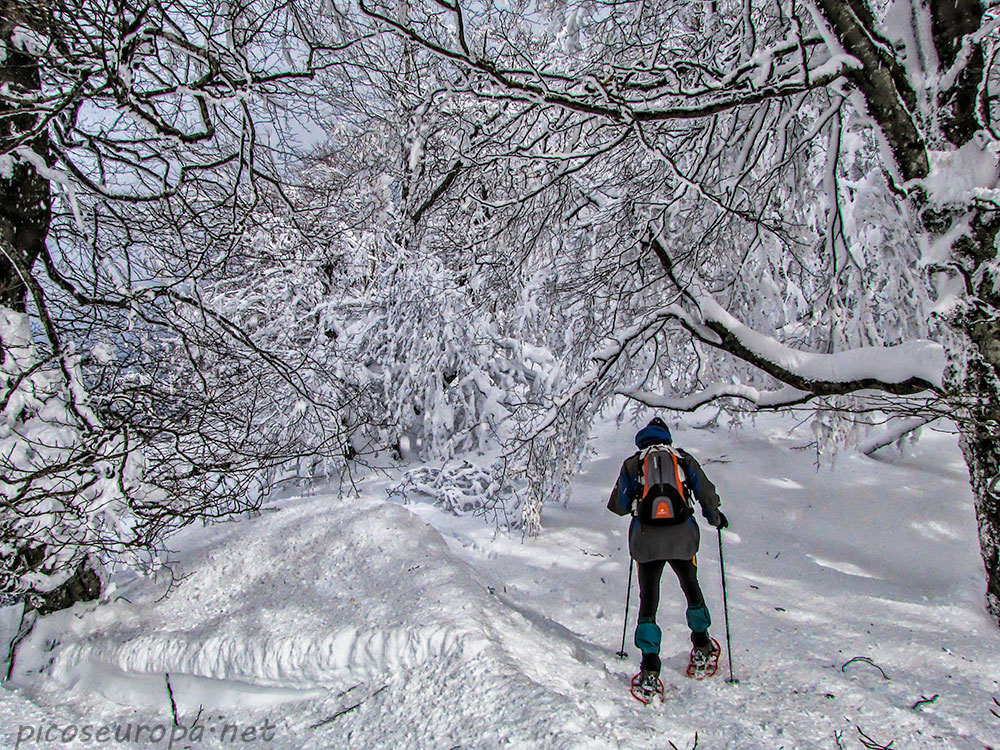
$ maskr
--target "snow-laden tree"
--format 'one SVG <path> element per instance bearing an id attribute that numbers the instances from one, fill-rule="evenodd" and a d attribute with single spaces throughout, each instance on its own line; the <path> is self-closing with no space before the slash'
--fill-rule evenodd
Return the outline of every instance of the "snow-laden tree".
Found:
<path id="1" fill-rule="evenodd" d="M 997 18 L 990 4 L 975 0 L 813 0 L 674 2 L 469 4 L 446 1 L 385 4 L 361 0 L 360 7 L 376 24 L 441 61 L 428 106 L 453 113 L 465 126 L 452 132 L 455 174 L 446 188 L 465 201 L 463 213 L 450 215 L 454 235 L 492 262 L 546 258 L 563 272 L 575 302 L 603 306 L 603 342 L 590 372 L 560 401 L 565 412 L 614 391 L 654 406 L 688 409 L 717 399 L 773 408 L 809 402 L 900 414 L 908 427 L 946 411 L 957 419 L 976 503 L 990 612 L 1000 619 L 1000 448 L 1000 333 L 997 315 L 998 150 Z"/>
<path id="2" fill-rule="evenodd" d="M 81 579 L 95 588 L 98 578 L 88 563 L 88 556 L 121 559 L 144 547 L 140 525 L 128 503 L 130 497 L 156 502 L 141 489 L 142 468 L 126 443 L 127 435 L 106 432 L 81 391 L 69 392 L 67 381 L 80 382 L 77 356 L 40 358 L 34 346 L 27 315 L 0 308 L 0 338 L 3 344 L 3 360 L 0 366 L 4 392 L 0 441 L 0 452 L 3 456 L 2 492 L 6 501 L 2 520 L 0 590 L 9 596 L 32 592 L 42 598 L 65 584 L 82 567 Z M 65 367 L 78 370 L 66 377 Z"/>
<path id="3" fill-rule="evenodd" d="M 263 259 L 232 284 L 233 299 L 274 299 L 272 313 L 252 315 L 276 331 L 289 330 L 311 341 L 305 346 L 358 400 L 348 417 L 352 454 L 387 448 L 406 461 L 445 463 L 477 454 L 490 465 L 426 469 L 448 478 L 466 471 L 468 482 L 505 491 L 512 476 L 524 470 L 523 462 L 496 455 L 496 448 L 520 438 L 519 429 L 568 385 L 567 351 L 572 347 L 575 322 L 554 304 L 559 274 L 535 265 L 517 270 L 515 260 L 486 264 L 478 249 L 467 245 L 447 217 L 460 212 L 461 198 L 447 188 L 457 172 L 451 147 L 456 114 L 428 107 L 427 81 L 435 58 L 383 35 L 381 48 L 370 42 L 363 55 L 345 55 L 345 65 L 323 76 L 329 90 L 349 91 L 351 80 L 368 79 L 362 96 L 341 98 L 326 146 L 311 159 L 292 201 L 299 207 L 264 233 L 293 249 L 294 262 Z M 499 495 L 476 506 L 493 508 L 504 521 L 521 522 L 514 506 Z M 275 293 L 275 284 L 293 280 L 287 294 Z M 347 25 L 359 20 L 348 16 L 341 19 Z"/>
<path id="4" fill-rule="evenodd" d="M 165 532 L 191 520 L 217 517 L 253 507 L 273 480 L 294 471 L 294 464 L 343 457 L 345 431 L 338 414 L 352 400 L 298 342 L 264 324 L 288 289 L 275 282 L 275 294 L 264 302 L 236 282 L 248 269 L 273 260 L 272 270 L 293 254 L 266 222 L 280 204 L 313 105 L 302 102 L 318 69 L 336 61 L 336 45 L 320 49 L 304 34 L 300 16 L 314 12 L 303 3 L 205 1 L 128 3 L 87 0 L 1 1 L 0 12 L 0 301 L 6 321 L 3 341 L 5 450 L 1 456 L 4 592 L 37 594 L 27 600 L 45 609 L 72 604 L 70 589 L 89 599 L 96 594 L 91 563 L 124 558 L 126 552 L 155 550 Z"/>

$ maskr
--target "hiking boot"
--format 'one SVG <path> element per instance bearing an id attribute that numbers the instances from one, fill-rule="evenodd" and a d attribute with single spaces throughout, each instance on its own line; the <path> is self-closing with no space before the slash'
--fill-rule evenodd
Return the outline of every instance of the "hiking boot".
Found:
<path id="1" fill-rule="evenodd" d="M 694 646 L 691 653 L 691 663 L 696 667 L 700 667 L 706 665 L 718 651 L 718 649 L 713 641 L 709 640 L 708 644 Z"/>
<path id="2" fill-rule="evenodd" d="M 647 670 L 641 670 L 636 687 L 643 695 L 650 698 L 657 694 L 662 694 L 662 684 L 659 679 L 657 671 Z"/>
<path id="3" fill-rule="evenodd" d="M 656 692 L 659 688 L 659 679 L 657 671 L 649 670 L 641 670 L 639 680 L 639 688 L 646 692 Z"/>
<path id="4" fill-rule="evenodd" d="M 664 695 L 664 687 L 658 676 L 658 671 L 643 669 L 632 678 L 630 691 L 634 698 L 645 705 L 650 705 L 658 695 L 662 702 Z"/>
<path id="5" fill-rule="evenodd" d="M 659 655 L 654 653 L 643 653 L 640 665 L 640 669 L 642 673 L 650 672 L 658 675 L 661 669 L 662 664 Z"/>

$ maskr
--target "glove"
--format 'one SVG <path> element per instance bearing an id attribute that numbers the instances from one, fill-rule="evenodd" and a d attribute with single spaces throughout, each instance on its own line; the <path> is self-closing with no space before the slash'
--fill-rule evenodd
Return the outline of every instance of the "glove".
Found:
<path id="1" fill-rule="evenodd" d="M 723 512 L 717 510 L 715 518 L 710 520 L 711 525 L 718 529 L 723 529 L 728 528 L 729 525 L 728 520 Z"/>

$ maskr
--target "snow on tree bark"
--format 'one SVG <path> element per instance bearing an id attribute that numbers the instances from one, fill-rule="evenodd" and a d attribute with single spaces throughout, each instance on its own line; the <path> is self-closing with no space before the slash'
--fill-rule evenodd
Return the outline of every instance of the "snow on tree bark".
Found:
<path id="1" fill-rule="evenodd" d="M 459 36 L 435 33 L 437 18 L 417 3 L 403 22 L 377 3 L 361 5 L 365 14 L 462 71 L 452 93 L 541 114 L 529 125 L 507 129 L 493 144 L 551 179 L 493 203 L 526 208 L 547 192 L 552 207 L 535 226 L 560 216 L 586 217 L 562 224 L 565 239 L 554 254 L 577 242 L 608 260 L 569 260 L 581 263 L 580 288 L 595 289 L 592 278 L 604 278 L 622 301 L 605 309 L 615 321 L 592 369 L 562 405 L 570 408 L 607 378 L 627 381 L 615 390 L 633 395 L 656 387 L 766 399 L 782 391 L 749 369 L 717 358 L 715 371 L 737 380 L 731 387 L 702 384 L 704 345 L 729 352 L 796 390 L 777 399 L 800 403 L 804 393 L 852 393 L 862 389 L 914 394 L 924 384 L 830 378 L 813 392 L 794 355 L 776 363 L 739 330 L 765 329 L 776 347 L 831 353 L 895 345 L 908 338 L 935 337 L 950 353 L 951 367 L 938 392 L 957 416 L 976 501 L 991 613 L 1000 620 L 1000 520 L 997 513 L 998 371 L 997 202 L 996 27 L 978 0 L 936 0 L 880 6 L 883 19 L 864 0 L 820 0 L 813 6 L 742 3 L 720 4 L 708 29 L 704 8 L 681 3 L 637 21 L 622 10 L 610 16 L 577 7 L 573 52 L 566 47 L 556 22 L 546 32 L 510 23 L 486 9 L 467 16 Z M 699 309 L 697 291 L 708 287 L 733 314 L 733 326 Z M 829 131 L 823 188 L 807 184 L 819 165 L 816 143 Z M 702 345 L 684 345 L 671 323 L 678 323 Z M 723 248 L 737 246 L 736 260 Z M 662 46 L 669 37 L 677 51 Z"/>
<path id="2" fill-rule="evenodd" d="M 28 101 L 41 95 L 39 63 L 16 37 L 24 5 L 14 0 L 1 0 L 0 5 L 0 42 L 3 56 L 0 62 L 0 87 L 6 88 L 10 95 L 0 98 L 0 214 L 0 239 L 30 267 L 40 255 L 47 234 L 51 210 L 50 183 L 28 162 L 12 159 L 11 152 L 19 146 L 26 146 L 44 159 L 48 157 L 49 149 L 47 129 L 41 125 L 38 111 L 11 103 L 11 99 Z M 0 305 L 24 312 L 26 287 L 7 252 L 0 254 Z"/>
<path id="3" fill-rule="evenodd" d="M 166 533 L 199 519 L 222 517 L 256 507 L 273 482 L 319 463 L 342 464 L 346 438 L 340 410 L 363 403 L 358 394 L 338 390 L 335 373 L 325 371 L 295 338 L 295 326 L 278 333 L 255 316 L 269 307 L 247 289 L 233 295 L 232 283 L 261 258 L 253 249 L 267 231 L 253 219 L 256 207 L 282 201 L 280 168 L 261 153 L 282 140 L 273 109 L 261 118 L 261 101 L 286 103 L 315 90 L 309 83 L 336 45 L 315 49 L 286 3 L 261 0 L 238 6 L 206 2 L 135 5 L 88 0 L 37 4 L 0 0 L 0 322 L 1 474 L 4 504 L 0 518 L 0 589 L 9 594 L 41 596 L 49 608 L 95 592 L 94 580 L 81 565 L 90 556 L 149 569 Z M 280 262 L 266 269 L 275 276 L 285 270 Z"/>

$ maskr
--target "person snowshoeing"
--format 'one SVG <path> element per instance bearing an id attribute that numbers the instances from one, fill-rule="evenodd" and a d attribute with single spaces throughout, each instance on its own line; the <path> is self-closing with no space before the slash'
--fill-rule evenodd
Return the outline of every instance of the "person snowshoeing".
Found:
<path id="1" fill-rule="evenodd" d="M 711 617 L 698 582 L 696 556 L 700 542 L 700 531 L 692 512 L 692 497 L 697 500 L 708 523 L 719 529 L 726 528 L 729 522 L 719 509 L 720 499 L 715 487 L 692 455 L 673 446 L 671 433 L 662 419 L 655 417 L 635 435 L 635 444 L 640 450 L 624 461 L 607 507 L 619 516 L 632 515 L 628 538 L 630 554 L 637 564 L 640 602 L 634 641 L 642 653 L 638 686 L 648 697 L 659 690 L 661 628 L 656 623 L 661 575 L 668 564 L 678 579 L 687 602 L 686 619 L 692 644 L 690 674 L 718 658 L 718 646 L 709 636 Z"/>

